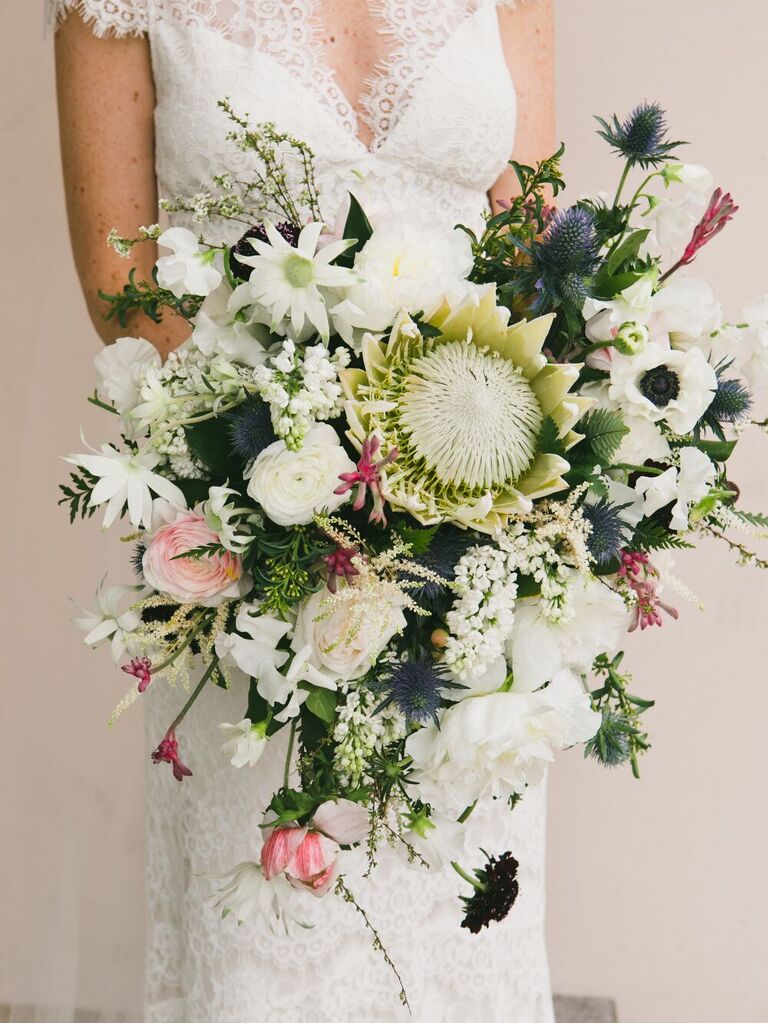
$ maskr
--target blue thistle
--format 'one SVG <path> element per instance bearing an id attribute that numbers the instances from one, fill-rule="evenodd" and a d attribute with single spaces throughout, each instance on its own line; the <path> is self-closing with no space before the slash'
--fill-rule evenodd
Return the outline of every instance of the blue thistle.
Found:
<path id="1" fill-rule="evenodd" d="M 665 112 L 659 104 L 644 102 L 635 108 L 622 123 L 615 114 L 610 122 L 598 117 L 596 119 L 603 129 L 597 132 L 618 153 L 624 157 L 630 166 L 637 165 L 645 169 L 651 166 L 656 166 L 672 156 L 675 148 L 686 143 L 679 141 L 670 142 L 666 138 L 667 126 Z"/>
<path id="2" fill-rule="evenodd" d="M 451 526 L 447 526 L 440 529 L 425 552 L 410 556 L 409 560 L 435 573 L 447 582 L 452 582 L 455 578 L 456 566 L 461 558 L 477 541 L 471 534 Z M 419 603 L 432 603 L 446 589 L 444 584 L 411 576 L 404 572 L 405 577 L 421 585 L 410 589 L 411 594 Z"/>
<path id="3" fill-rule="evenodd" d="M 598 566 L 605 566 L 617 557 L 620 550 L 627 542 L 629 530 L 627 525 L 620 517 L 620 513 L 627 505 L 618 506 L 610 503 L 607 498 L 601 497 L 596 503 L 583 503 L 580 510 L 583 517 L 592 527 L 587 542 L 588 549 Z"/>
<path id="4" fill-rule="evenodd" d="M 234 452 L 246 461 L 250 461 L 256 458 L 258 454 L 277 439 L 272 424 L 269 406 L 259 397 L 251 396 L 246 402 L 228 413 L 229 425 L 229 436 Z"/>
<path id="5" fill-rule="evenodd" d="M 599 249 L 592 213 L 581 207 L 575 206 L 554 215 L 542 239 L 534 248 L 531 273 L 535 274 L 534 287 L 538 294 L 536 311 L 562 304 L 579 306 L 590 293 L 591 280 L 599 264 Z"/>
<path id="6" fill-rule="evenodd" d="M 430 720 L 437 722 L 437 712 L 441 703 L 443 689 L 456 686 L 447 669 L 443 666 L 426 659 L 415 661 L 403 661 L 393 666 L 384 677 L 374 683 L 373 688 L 386 694 L 386 697 L 376 710 L 381 710 L 393 704 L 402 712 L 408 721 L 424 723 Z"/>
<path id="7" fill-rule="evenodd" d="M 718 377 L 717 389 L 710 405 L 705 413 L 702 421 L 714 429 L 715 424 L 733 424 L 741 422 L 748 417 L 752 409 L 752 396 L 739 379 L 723 379 Z"/>
<path id="8" fill-rule="evenodd" d="M 587 743 L 585 749 L 585 756 L 594 758 L 604 766 L 613 767 L 623 764 L 631 757 L 631 737 L 637 733 L 634 725 L 624 717 L 604 707 L 602 713 L 602 722 L 596 734 Z"/>

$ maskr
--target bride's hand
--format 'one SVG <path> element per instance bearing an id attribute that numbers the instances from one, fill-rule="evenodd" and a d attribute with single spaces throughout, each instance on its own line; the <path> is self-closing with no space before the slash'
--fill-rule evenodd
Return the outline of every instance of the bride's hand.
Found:
<path id="1" fill-rule="evenodd" d="M 75 262 L 91 319 L 102 340 L 108 343 L 123 335 L 134 334 L 150 339 L 164 356 L 189 336 L 189 324 L 167 309 L 160 324 L 154 324 L 147 316 L 135 316 L 124 328 L 115 320 L 103 319 L 108 307 L 98 296 L 100 290 L 116 294 L 126 282 L 129 268 L 136 266 L 136 280 L 150 280 L 157 254 L 154 242 L 136 245 L 129 261 L 118 256 L 106 243 L 108 231 L 114 226 L 122 236 L 134 237 L 140 225 L 149 225 L 157 219 L 157 191 L 154 162 L 154 90 L 148 41 L 144 38 L 97 38 L 79 16 L 70 14 L 56 35 L 56 63 L 62 157 L 69 223 Z"/>

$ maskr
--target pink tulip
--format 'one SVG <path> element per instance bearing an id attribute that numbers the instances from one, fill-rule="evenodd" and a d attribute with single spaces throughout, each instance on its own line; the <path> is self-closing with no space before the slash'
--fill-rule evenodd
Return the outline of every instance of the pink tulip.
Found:
<path id="1" fill-rule="evenodd" d="M 282 872 L 293 888 L 303 888 L 319 898 L 325 895 L 335 879 L 337 861 L 340 851 L 339 844 L 317 830 L 293 825 L 275 827 L 263 847 L 261 854 L 261 866 L 265 877 L 268 881 Z"/>

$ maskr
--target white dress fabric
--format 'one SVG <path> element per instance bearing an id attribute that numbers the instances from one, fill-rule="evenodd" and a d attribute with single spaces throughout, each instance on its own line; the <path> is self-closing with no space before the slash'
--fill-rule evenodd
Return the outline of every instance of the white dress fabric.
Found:
<path id="1" fill-rule="evenodd" d="M 544 864 L 545 786 L 530 789 L 513 812 L 502 803 L 478 808 L 469 820 L 466 868 L 482 865 L 481 848 L 497 853 L 510 849 L 520 862 L 520 895 L 507 920 L 473 936 L 463 928 L 457 891 L 470 891 L 451 869 L 438 873 L 408 866 L 396 852 L 384 848 L 371 879 L 352 869 L 346 877 L 404 978 L 413 1016 L 400 1006 L 395 982 L 354 908 L 332 894 L 319 901 L 307 897 L 307 919 L 316 926 L 289 935 L 272 933 L 263 923 L 222 920 L 206 899 L 212 887 L 201 873 L 221 873 L 259 853 L 261 812 L 281 779 L 284 748 L 279 737 L 256 768 L 235 770 L 221 753 L 220 721 L 239 722 L 246 708 L 246 686 L 235 684 L 229 692 L 208 686 L 179 730 L 181 756 L 195 774 L 179 785 L 167 765 L 147 767 L 146 880 L 149 915 L 145 1023 L 254 1023 L 263 1019 L 355 1023 L 415 1020 L 427 1023 L 554 1023 L 544 939 Z M 369 147 L 360 140 L 357 114 L 322 61 L 317 4 L 302 0 L 49 0 L 51 20 L 72 7 L 102 35 L 149 34 L 155 80 L 157 173 L 161 195 L 192 194 L 239 156 L 225 137 L 229 126 L 215 102 L 225 96 L 253 121 L 270 120 L 308 142 L 314 149 L 323 211 L 329 220 L 349 189 L 357 194 L 372 219 L 404 218 L 480 225 L 489 190 L 512 151 L 516 117 L 515 93 L 504 58 L 494 0 L 370 0 L 370 12 L 391 44 L 391 57 L 371 73 L 362 114 L 374 136 Z M 158 682 L 145 695 L 148 750 L 156 747 L 185 696 Z"/>

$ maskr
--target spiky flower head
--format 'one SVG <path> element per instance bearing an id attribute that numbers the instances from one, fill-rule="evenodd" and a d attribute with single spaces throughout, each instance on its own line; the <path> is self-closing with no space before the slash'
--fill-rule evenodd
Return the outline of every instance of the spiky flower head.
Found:
<path id="1" fill-rule="evenodd" d="M 251 396 L 247 401 L 228 413 L 230 442 L 236 454 L 249 463 L 256 458 L 260 452 L 277 440 L 272 423 L 270 409 L 267 403 L 257 396 Z"/>
<path id="2" fill-rule="evenodd" d="M 549 364 L 541 350 L 554 317 L 548 316 L 509 325 L 509 311 L 497 305 L 494 285 L 476 289 L 455 305 L 447 300 L 427 320 L 433 329 L 426 337 L 405 313 L 398 317 L 388 341 L 367 336 L 362 353 L 364 368 L 343 370 L 339 376 L 349 400 L 346 405 L 350 441 L 360 450 L 367 437 L 378 434 L 384 453 L 397 448 L 398 460 L 388 467 L 383 497 L 394 507 L 404 509 L 425 525 L 448 521 L 490 533 L 514 514 L 531 510 L 533 500 L 564 488 L 565 458 L 540 451 L 539 439 L 545 418 L 553 419 L 566 449 L 580 438 L 571 429 L 591 403 L 569 393 L 581 368 L 574 364 Z"/>
<path id="3" fill-rule="evenodd" d="M 643 168 L 656 166 L 672 156 L 675 148 L 685 143 L 678 141 L 671 142 L 666 139 L 667 128 L 665 112 L 658 103 L 643 102 L 635 108 L 622 123 L 615 114 L 609 122 L 599 117 L 596 118 L 602 129 L 597 133 L 609 143 L 614 150 L 625 158 L 630 165 L 638 165 Z"/>
<path id="4" fill-rule="evenodd" d="M 425 723 L 432 719 L 437 725 L 437 712 L 441 704 L 442 690 L 456 685 L 448 671 L 445 667 L 430 660 L 423 660 L 397 662 L 388 669 L 385 675 L 374 683 L 374 688 L 387 695 L 377 710 L 380 710 L 394 704 L 410 722 Z"/>
<path id="5" fill-rule="evenodd" d="M 585 756 L 594 758 L 606 767 L 614 767 L 623 764 L 631 757 L 631 738 L 637 730 L 634 724 L 626 718 L 604 707 L 602 711 L 602 722 L 596 734 L 590 739 L 585 748 Z"/>
<path id="6" fill-rule="evenodd" d="M 750 415 L 753 403 L 751 394 L 740 380 L 735 378 L 722 378 L 718 372 L 717 388 L 713 400 L 700 420 L 699 427 L 708 427 L 719 439 L 724 439 L 723 424 L 733 425 L 745 421 Z"/>
<path id="7" fill-rule="evenodd" d="M 606 565 L 616 558 L 628 539 L 629 529 L 619 515 L 625 506 L 613 505 L 606 497 L 602 497 L 593 503 L 585 502 L 580 508 L 583 518 L 590 524 L 590 531 L 587 541 L 587 548 L 598 566 Z"/>
<path id="8" fill-rule="evenodd" d="M 410 591 L 413 597 L 421 604 L 430 604 L 447 589 L 446 584 L 455 580 L 457 564 L 469 548 L 476 545 L 476 538 L 470 533 L 450 525 L 441 527 L 431 541 L 428 548 L 422 553 L 410 555 L 410 560 L 434 573 L 436 579 L 418 579 L 420 585 Z"/>
<path id="9" fill-rule="evenodd" d="M 506 918 L 516 900 L 519 890 L 517 875 L 519 863 L 508 850 L 498 856 L 488 855 L 485 867 L 474 871 L 476 881 L 472 881 L 476 891 L 469 897 L 460 896 L 466 910 L 461 925 L 475 935 L 492 922 L 499 922 Z"/>
<path id="10" fill-rule="evenodd" d="M 589 210 L 575 206 L 559 212 L 552 218 L 543 237 L 534 247 L 531 271 L 536 277 L 534 286 L 538 296 L 534 309 L 539 311 L 556 307 L 562 304 L 581 305 L 590 292 L 591 279 L 599 264 L 599 250 L 593 217 Z"/>

